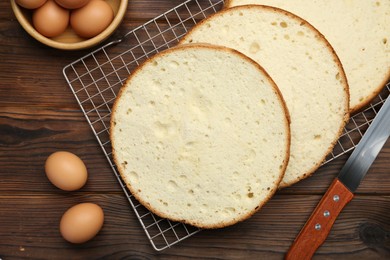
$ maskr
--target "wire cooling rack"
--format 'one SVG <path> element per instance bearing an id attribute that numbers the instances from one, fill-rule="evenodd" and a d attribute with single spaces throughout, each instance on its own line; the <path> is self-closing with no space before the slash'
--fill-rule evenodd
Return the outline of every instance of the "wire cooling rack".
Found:
<path id="1" fill-rule="evenodd" d="M 197 228 L 161 218 L 153 214 L 141 205 L 131 194 L 117 172 L 112 156 L 109 132 L 111 108 L 120 88 L 131 72 L 146 59 L 163 50 L 175 46 L 183 35 L 200 20 L 221 9 L 223 5 L 223 0 L 212 0 L 206 1 L 188 0 L 148 22 L 127 33 L 123 38 L 114 41 L 64 67 L 63 73 L 92 130 L 109 162 L 111 167 L 154 249 L 160 251 L 177 243 L 198 232 Z M 352 117 L 349 123 L 345 128 L 333 151 L 326 159 L 326 163 L 352 150 L 357 144 L 389 94 L 390 90 L 389 82 L 382 92 L 366 110 Z"/>
<path id="2" fill-rule="evenodd" d="M 113 160 L 109 135 L 110 116 L 113 103 L 120 88 L 129 75 L 137 66 L 148 58 L 165 49 L 175 46 L 181 37 L 200 20 L 221 9 L 223 5 L 223 0 L 212 0 L 206 1 L 188 0 L 148 22 L 127 33 L 123 38 L 114 41 L 64 67 L 63 73 L 90 126 L 110 164 L 120 184 L 154 249 L 160 251 L 175 244 L 196 233 L 200 230 L 190 226 L 160 218 L 146 209 L 133 197 L 120 177 Z"/>
<path id="3" fill-rule="evenodd" d="M 351 117 L 348 123 L 343 130 L 342 134 L 336 144 L 333 150 L 327 157 L 324 163 L 325 164 L 346 153 L 354 149 L 355 148 L 367 129 L 389 95 L 390 91 L 390 83 L 389 81 L 381 92 L 371 103 L 365 110 L 352 116 Z"/>

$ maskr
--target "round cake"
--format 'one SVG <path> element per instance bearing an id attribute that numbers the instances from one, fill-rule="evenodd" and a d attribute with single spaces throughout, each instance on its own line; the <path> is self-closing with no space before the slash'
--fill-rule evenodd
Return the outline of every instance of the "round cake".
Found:
<path id="1" fill-rule="evenodd" d="M 390 79 L 390 0 L 379 0 L 373 1 L 365 0 L 357 1 L 335 0 L 303 0 L 297 1 L 275 0 L 227 0 L 226 7 L 251 4 L 259 4 L 273 6 L 289 11 L 301 17 L 309 22 L 323 34 L 334 48 L 342 63 L 348 80 L 350 92 L 350 107 L 351 113 L 355 113 L 368 105 L 371 100 L 378 95 L 381 90 Z"/>
<path id="2" fill-rule="evenodd" d="M 185 35 L 180 43 L 202 43 L 216 44 L 236 49 L 259 63 L 269 74 L 279 88 L 287 105 L 291 119 L 291 146 L 289 163 L 281 187 L 289 186 L 311 175 L 322 163 L 328 153 L 332 150 L 342 131 L 349 116 L 349 105 L 348 84 L 341 63 L 330 45 L 319 31 L 304 20 L 286 11 L 272 7 L 256 5 L 248 5 L 225 9 L 203 20 Z"/>
<path id="3" fill-rule="evenodd" d="M 248 218 L 268 201 L 278 188 L 288 163 L 290 142 L 289 117 L 284 101 L 276 85 L 264 70 L 255 62 L 239 52 L 225 47 L 197 44 L 188 44 L 166 50 L 153 56 L 137 68 L 129 77 L 120 91 L 112 109 L 110 135 L 113 151 L 113 157 L 122 178 L 136 199 L 152 212 L 164 218 L 189 224 L 202 228 L 218 228 L 228 226 Z"/>

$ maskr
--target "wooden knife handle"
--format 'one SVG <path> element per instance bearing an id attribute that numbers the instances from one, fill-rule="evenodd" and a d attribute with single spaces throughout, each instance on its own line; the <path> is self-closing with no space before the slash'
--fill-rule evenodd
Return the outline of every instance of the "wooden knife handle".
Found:
<path id="1" fill-rule="evenodd" d="M 354 195 L 336 178 L 331 185 L 300 232 L 287 253 L 285 259 L 289 260 L 296 259 L 302 260 L 307 259 L 311 259 L 314 254 L 319 247 L 326 239 L 337 217 L 346 204 L 351 201 Z"/>

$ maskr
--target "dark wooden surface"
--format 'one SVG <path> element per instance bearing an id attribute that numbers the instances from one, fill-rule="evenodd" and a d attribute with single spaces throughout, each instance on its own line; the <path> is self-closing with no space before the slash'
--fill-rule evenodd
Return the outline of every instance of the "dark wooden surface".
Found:
<path id="1" fill-rule="evenodd" d="M 314 176 L 289 188 L 279 191 L 263 209 L 247 221 L 224 229 L 203 231 L 159 253 L 153 249 L 130 206 L 62 74 L 62 68 L 92 50 L 66 52 L 45 47 L 27 34 L 15 19 L 8 1 L 0 1 L 0 259 L 91 259 L 102 258 L 117 259 L 121 258 L 136 259 L 172 258 L 183 259 L 191 258 L 236 259 L 282 259 L 302 226 L 348 157 L 344 155 L 319 169 Z M 327 240 L 317 252 L 313 259 L 390 259 L 390 142 L 388 141 L 356 193 L 355 197 L 339 216 Z M 72 205 L 88 201 L 102 205 L 106 216 L 104 227 L 94 239 L 82 245 L 73 245 L 63 240 L 59 233 L 59 220 L 64 211 Z M 77 192 L 63 192 L 51 185 L 45 175 L 43 166 L 48 154 L 59 150 L 67 150 L 80 156 L 88 167 L 89 177 L 87 185 Z M 178 0 L 165 0 L 151 1 L 131 0 L 128 5 L 128 11 L 122 24 L 113 37 L 119 36 L 182 2 Z"/>

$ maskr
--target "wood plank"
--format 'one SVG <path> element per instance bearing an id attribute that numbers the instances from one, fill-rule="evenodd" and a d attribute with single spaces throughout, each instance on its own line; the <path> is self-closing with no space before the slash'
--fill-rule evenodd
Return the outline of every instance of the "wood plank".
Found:
<path id="1" fill-rule="evenodd" d="M 226 258 L 233 259 L 269 257 L 273 259 L 281 259 L 321 196 L 277 195 L 264 208 L 248 220 L 231 227 L 217 230 L 205 230 L 160 253 L 151 250 L 151 246 L 145 234 L 129 206 L 127 201 L 122 195 L 114 194 L 72 194 L 46 193 L 39 195 L 0 195 L 0 225 L 2 229 L 0 237 L 0 257 L 7 259 L 15 257 L 44 258 L 48 255 L 56 256 L 60 259 L 76 254 L 80 258 L 88 258 L 92 249 L 96 258 L 105 257 L 124 257 L 137 256 L 142 257 L 185 258 L 189 257 L 206 258 Z M 315 259 L 323 259 L 341 257 L 345 259 L 352 259 L 358 255 L 373 259 L 383 259 L 389 256 L 390 250 L 388 233 L 390 229 L 390 224 L 388 215 L 390 207 L 390 196 L 357 196 L 345 209 L 338 218 L 327 240 L 315 255 Z M 104 209 L 105 215 L 104 227 L 97 237 L 82 245 L 72 245 L 62 239 L 58 230 L 59 221 L 63 212 L 69 207 L 77 203 L 86 201 L 97 203 Z"/>

